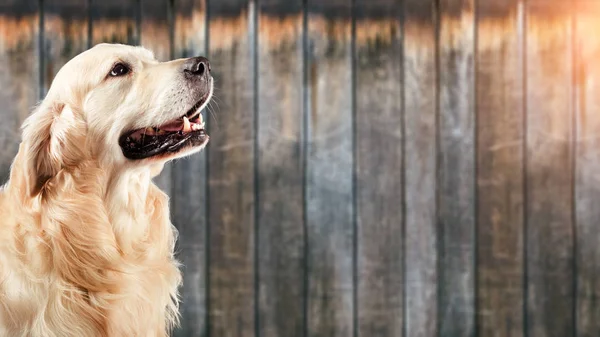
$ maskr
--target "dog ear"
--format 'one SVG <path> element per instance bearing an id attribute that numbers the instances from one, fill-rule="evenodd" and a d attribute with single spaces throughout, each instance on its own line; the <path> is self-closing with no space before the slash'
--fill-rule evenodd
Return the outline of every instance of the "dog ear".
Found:
<path id="1" fill-rule="evenodd" d="M 23 167 L 27 191 L 32 197 L 37 195 L 51 178 L 57 175 L 60 170 L 68 164 L 64 150 L 68 141 L 67 129 L 75 123 L 71 109 L 66 105 L 62 103 L 44 104 L 43 102 L 25 121 L 23 125 L 23 141 L 22 148 L 25 162 Z"/>

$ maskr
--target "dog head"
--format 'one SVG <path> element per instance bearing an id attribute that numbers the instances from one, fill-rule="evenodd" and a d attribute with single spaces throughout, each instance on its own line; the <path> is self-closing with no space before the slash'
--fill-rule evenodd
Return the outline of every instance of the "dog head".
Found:
<path id="1" fill-rule="evenodd" d="M 161 166 L 168 160 L 189 155 L 198 151 L 206 145 L 209 139 L 205 131 L 201 111 L 211 99 L 213 88 L 209 62 L 206 58 L 200 57 L 174 60 L 169 62 L 158 62 L 150 51 L 143 48 L 116 44 L 100 44 L 78 55 L 62 67 L 55 77 L 46 97 L 24 123 L 21 150 L 24 154 L 27 186 L 31 195 L 37 194 L 48 180 L 60 171 L 74 168 L 86 161 L 95 160 L 103 168 L 114 171 Z"/>

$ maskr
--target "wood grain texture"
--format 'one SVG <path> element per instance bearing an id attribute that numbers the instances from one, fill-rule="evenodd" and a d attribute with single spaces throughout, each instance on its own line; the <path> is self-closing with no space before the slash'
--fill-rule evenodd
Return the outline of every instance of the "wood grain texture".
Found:
<path id="1" fill-rule="evenodd" d="M 171 19 L 173 9 L 171 4 L 171 0 L 143 0 L 141 3 L 141 24 L 140 41 L 143 46 L 153 51 L 156 57 L 160 61 L 169 61 L 172 57 L 172 53 L 171 49 L 172 43 L 170 28 L 172 17 Z"/>
<path id="2" fill-rule="evenodd" d="M 406 291 L 406 336 L 417 337 L 435 337 L 438 331 L 437 250 L 438 243 L 436 190 L 437 186 L 437 94 L 436 26 L 433 0 L 409 0 L 405 2 L 404 52 L 405 142 L 404 176 L 405 180 L 406 225 L 405 253 Z"/>
<path id="3" fill-rule="evenodd" d="M 87 2 L 72 0 L 47 0 L 43 2 L 44 11 L 43 74 L 43 95 L 46 94 L 56 74 L 64 64 L 77 55 L 87 49 L 88 43 L 88 11 Z"/>
<path id="4" fill-rule="evenodd" d="M 440 336 L 454 336 L 475 337 L 475 256 L 476 252 L 475 229 L 475 157 L 475 88 L 474 37 L 475 25 L 473 0 L 441 0 L 440 7 L 439 74 L 440 78 L 439 145 L 439 199 L 438 234 L 440 238 L 440 274 L 438 278 L 440 305 L 439 320 Z"/>
<path id="5" fill-rule="evenodd" d="M 600 35 L 594 33 L 600 30 L 600 2 L 578 1 L 575 21 L 575 28 L 576 74 L 576 95 L 577 93 L 575 161 L 576 241 L 576 316 L 576 337 L 591 337 L 600 336 L 600 267 L 600 247 L 598 239 L 598 221 L 600 217 L 600 208 L 597 203 L 600 198 L 600 139 L 600 82 Z"/>
<path id="6" fill-rule="evenodd" d="M 209 245 L 210 262 L 209 271 L 209 295 L 210 309 L 209 327 L 211 336 L 234 337 L 255 336 L 255 276 L 254 272 L 255 232 L 255 220 L 254 159 L 255 152 L 254 109 L 254 36 L 255 32 L 249 23 L 254 17 L 254 7 L 250 1 L 237 1 L 237 15 L 232 14 L 229 2 L 209 2 L 209 47 L 217 99 L 220 107 L 214 119 L 210 119 L 209 130 L 211 141 L 208 147 L 209 169 L 209 224 L 210 228 Z M 222 34 L 221 29 L 240 30 L 245 32 L 242 38 L 233 41 L 230 49 L 213 48 L 213 38 Z M 232 16 L 224 18 L 225 14 Z"/>
<path id="7" fill-rule="evenodd" d="M 259 198 L 257 231 L 259 290 L 259 335 L 267 337 L 302 337 L 304 332 L 304 279 L 305 272 L 303 207 L 304 203 L 303 182 L 304 171 L 302 155 L 303 151 L 303 52 L 302 15 L 302 1 L 269 0 L 260 2 L 258 20 L 258 72 L 258 194 Z M 276 45 L 269 44 L 272 37 L 289 31 L 296 32 Z"/>
<path id="8" fill-rule="evenodd" d="M 357 238 L 358 242 L 357 269 L 358 337 L 386 337 L 403 336 L 403 286 L 404 282 L 403 267 L 403 182 L 400 175 L 402 171 L 402 144 L 403 140 L 402 119 L 402 43 L 401 4 L 392 0 L 359 0 L 356 4 L 356 14 L 379 13 L 380 17 L 386 19 L 387 26 L 380 27 L 382 36 L 390 36 L 389 40 L 371 39 L 358 46 L 355 51 L 356 91 L 356 148 Z M 357 17 L 356 35 L 360 36 L 369 25 L 364 24 L 367 20 L 380 19 L 371 15 Z"/>
<path id="9" fill-rule="evenodd" d="M 1 34 L 0 41 L 0 86 L 0 99 L 2 123 L 0 123 L 0 185 L 8 179 L 11 163 L 18 150 L 18 145 L 21 139 L 20 126 L 39 98 L 39 69 L 40 56 L 38 37 L 39 39 L 39 27 L 38 2 L 34 0 L 26 0 L 19 3 L 8 1 L 1 5 L 1 14 L 8 14 L 0 16 L 0 25 L 11 34 Z M 25 16 L 13 17 L 9 14 L 20 9 L 25 12 Z"/>
<path id="10" fill-rule="evenodd" d="M 523 241 L 524 223 L 524 106 L 522 33 L 523 27 L 523 9 L 518 6 L 518 0 L 507 0 L 490 1 L 478 0 L 478 37 L 476 85 L 477 112 L 477 224 L 478 255 L 477 260 L 477 281 L 478 335 L 515 337 L 523 336 L 524 274 Z M 486 19 L 491 20 L 484 37 L 495 42 L 494 48 L 484 48 L 481 29 Z"/>
<path id="11" fill-rule="evenodd" d="M 172 186 L 171 209 L 172 221 L 179 231 L 178 256 L 183 265 L 183 286 L 180 290 L 182 303 L 180 307 L 181 321 L 180 327 L 174 332 L 174 336 L 207 336 L 207 257 L 208 242 L 207 237 L 207 172 L 206 149 L 199 153 L 186 158 L 175 161 L 172 165 Z M 204 14 L 205 5 L 204 0 L 179 0 L 175 2 L 174 12 L 175 16 L 174 27 L 175 43 L 174 58 L 182 58 L 206 55 L 207 49 L 205 32 L 207 23 L 205 16 L 196 13 Z M 208 114 L 203 112 L 204 118 Z M 194 34 L 189 33 L 194 30 Z"/>
<path id="12" fill-rule="evenodd" d="M 174 58 L 197 56 L 206 53 L 207 33 L 206 0 L 176 0 L 174 3 L 174 22 L 172 23 L 174 52 Z"/>
<path id="13" fill-rule="evenodd" d="M 309 142 L 307 152 L 307 182 L 306 190 L 308 257 L 308 304 L 308 335 L 316 337 L 345 337 L 353 334 L 353 212 L 352 97 L 352 85 L 351 14 L 351 0 L 322 1 L 311 0 L 307 2 L 308 20 L 308 47 L 307 64 L 308 78 Z M 327 16 L 334 11 L 336 16 Z"/>
<path id="14" fill-rule="evenodd" d="M 172 36 L 170 28 L 173 9 L 171 5 L 171 0 L 141 0 L 141 21 L 140 44 L 153 52 L 156 58 L 160 61 L 167 61 L 173 58 L 172 43 Z M 160 175 L 153 179 L 159 188 L 169 195 L 172 195 L 172 163 L 167 163 L 164 167 Z"/>
<path id="15" fill-rule="evenodd" d="M 113 43 L 119 43 L 135 45 L 139 42 L 139 34 L 136 22 L 138 16 L 139 6 L 137 0 L 91 0 L 91 11 L 92 31 L 91 44 L 93 45 L 104 42 Z"/>
<path id="16" fill-rule="evenodd" d="M 63 64 L 93 43 L 116 42 L 146 45 L 162 60 L 208 54 L 216 80 L 215 116 L 207 115 L 211 140 L 205 152 L 174 162 L 157 181 L 171 197 L 172 222 L 179 228 L 178 256 L 183 263 L 182 324 L 174 336 L 322 337 L 453 336 L 600 336 L 600 247 L 598 238 L 600 167 L 600 1 L 445 0 L 22 0 L 0 0 L 0 114 L 0 179 L 6 179 L 20 137 L 19 126 Z M 303 5 L 308 5 L 308 31 L 303 31 Z M 43 13 L 44 41 L 39 41 L 39 13 Z M 351 36 L 353 3 L 355 16 L 356 36 Z"/>
<path id="17" fill-rule="evenodd" d="M 570 1 L 555 1 L 551 3 L 531 2 L 526 9 L 527 22 L 526 29 L 526 100 L 527 178 L 526 202 L 527 256 L 527 335 L 536 337 L 567 336 L 573 335 L 575 323 L 573 289 L 574 260 L 573 251 L 573 210 L 572 123 L 573 119 L 572 62 L 572 22 L 569 14 L 571 5 Z M 546 11 L 545 21 L 542 25 L 535 17 Z M 556 11 L 555 18 L 548 15 L 547 6 L 552 6 Z"/>

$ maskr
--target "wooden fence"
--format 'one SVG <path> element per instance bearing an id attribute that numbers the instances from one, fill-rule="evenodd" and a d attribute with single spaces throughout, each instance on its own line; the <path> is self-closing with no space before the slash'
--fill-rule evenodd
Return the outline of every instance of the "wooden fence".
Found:
<path id="1" fill-rule="evenodd" d="M 95 43 L 107 41 L 146 45 L 161 59 L 208 54 L 218 87 L 209 122 L 211 142 L 204 153 L 171 164 L 157 181 L 171 196 L 172 218 L 180 231 L 179 255 L 185 266 L 181 327 L 175 336 L 240 337 L 545 336 L 600 336 L 600 1 L 566 0 L 257 0 L 0 0 L 0 174 L 6 177 L 19 140 L 19 125 L 48 88 L 55 73 L 70 58 Z"/>

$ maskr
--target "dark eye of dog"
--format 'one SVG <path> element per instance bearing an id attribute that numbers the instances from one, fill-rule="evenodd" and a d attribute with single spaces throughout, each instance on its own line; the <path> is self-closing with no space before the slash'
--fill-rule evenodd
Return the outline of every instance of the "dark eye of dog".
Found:
<path id="1" fill-rule="evenodd" d="M 110 73 L 110 76 L 115 77 L 126 75 L 130 70 L 127 66 L 121 63 L 117 63 L 112 69 Z"/>

